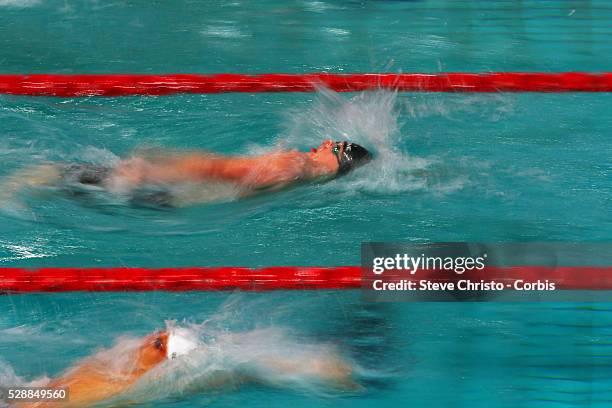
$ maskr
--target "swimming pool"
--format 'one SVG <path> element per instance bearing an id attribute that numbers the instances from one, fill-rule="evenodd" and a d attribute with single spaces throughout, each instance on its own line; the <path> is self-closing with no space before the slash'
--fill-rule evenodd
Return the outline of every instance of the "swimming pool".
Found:
<path id="1" fill-rule="evenodd" d="M 0 96 L 0 176 L 4 179 L 19 169 L 43 161 L 81 161 L 109 164 L 141 147 L 199 149 L 231 154 L 253 153 L 281 146 L 308 149 L 327 137 L 349 137 L 377 152 L 375 163 L 344 178 L 241 200 L 170 209 L 132 207 L 101 193 L 78 200 L 48 189 L 23 191 L 3 202 L 0 211 L 0 260 L 3 267 L 72 266 L 182 266 L 357 265 L 361 241 L 571 241 L 608 242 L 612 236 L 611 196 L 610 94 L 518 94 L 472 95 L 377 92 L 339 95 L 324 90 L 318 94 L 240 94 L 110 98 L 40 98 Z M 395 405 L 406 402 L 416 406 L 608 406 L 610 399 L 609 306 L 604 304 L 366 304 L 355 292 L 281 293 L 269 294 L 83 294 L 0 296 L 0 376 L 31 379 L 56 374 L 78 359 L 124 335 L 142 335 L 162 327 L 168 318 L 199 323 L 220 313 L 228 302 L 239 310 L 222 320 L 221 328 L 241 330 L 258 326 L 282 328 L 306 342 L 333 342 L 366 368 L 362 377 L 366 390 L 355 395 L 307 393 L 291 387 L 249 387 L 224 393 L 193 392 L 177 397 L 176 389 L 145 404 L 187 407 L 201 402 L 225 406 L 251 405 Z M 3 73 L 216 72 L 279 72 L 598 71 L 609 70 L 612 8 L 605 2 L 514 2 L 368 1 L 220 2 L 165 4 L 84 3 L 0 0 L 0 68 Z"/>

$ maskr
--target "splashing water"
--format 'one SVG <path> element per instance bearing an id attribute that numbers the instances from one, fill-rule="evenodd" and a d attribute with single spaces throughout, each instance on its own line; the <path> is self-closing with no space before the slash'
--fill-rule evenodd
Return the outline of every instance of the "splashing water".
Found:
<path id="1" fill-rule="evenodd" d="M 279 142 L 284 146 L 298 146 L 309 147 L 318 145 L 323 139 L 346 140 L 360 144 L 375 153 L 373 162 L 355 171 L 362 177 L 350 177 L 347 183 L 334 183 L 334 188 L 346 191 L 362 190 L 369 193 L 388 194 L 424 188 L 424 180 L 417 175 L 418 171 L 424 170 L 431 164 L 432 160 L 409 155 L 398 148 L 402 138 L 400 116 L 401 111 L 396 92 L 381 90 L 373 92 L 364 92 L 348 97 L 324 88 L 318 88 L 318 98 L 308 110 L 289 112 L 286 136 Z"/>
<path id="2" fill-rule="evenodd" d="M 332 396 L 339 392 L 356 391 L 359 387 L 342 371 L 351 372 L 352 367 L 331 344 L 309 342 L 285 328 L 275 327 L 262 328 L 244 332 L 217 332 L 210 329 L 202 330 L 202 326 L 192 325 L 180 327 L 201 339 L 199 346 L 188 354 L 169 361 L 148 373 L 124 398 L 133 399 L 159 399 L 178 394 L 234 389 L 246 384 L 253 383 L 310 394 Z"/>
<path id="3" fill-rule="evenodd" d="M 26 383 L 26 381 L 20 377 L 15 374 L 11 366 L 0 358 L 0 388 L 12 386 L 18 386 Z"/>
<path id="4" fill-rule="evenodd" d="M 262 304 L 248 302 L 250 306 L 245 308 L 245 299 L 238 294 L 229 298 L 213 316 L 199 324 L 178 324 L 172 320 L 165 323 L 168 333 L 177 328 L 192 338 L 198 338 L 198 346 L 191 352 L 171 360 L 151 371 L 123 398 L 141 400 L 154 398 L 160 399 L 174 395 L 237 388 L 244 384 L 253 383 L 310 394 L 331 397 L 362 390 L 355 381 L 365 376 L 376 376 L 375 372 L 366 370 L 346 355 L 342 354 L 334 344 L 313 340 L 291 328 L 273 324 L 262 326 L 261 320 L 241 311 L 260 308 Z"/>

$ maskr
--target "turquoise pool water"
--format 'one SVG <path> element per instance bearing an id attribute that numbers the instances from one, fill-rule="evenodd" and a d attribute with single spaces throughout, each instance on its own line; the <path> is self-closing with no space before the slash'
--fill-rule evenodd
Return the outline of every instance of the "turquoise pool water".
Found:
<path id="1" fill-rule="evenodd" d="M 75 199 L 52 189 L 28 189 L 4 195 L 0 208 L 0 265 L 14 267 L 76 266 L 357 265 L 361 241 L 610 241 L 612 234 L 610 211 L 612 190 L 610 94 L 519 94 L 479 95 L 366 93 L 337 95 L 323 90 L 318 94 L 241 94 L 71 99 L 0 96 L 0 176 L 4 182 L 21 169 L 46 161 L 80 161 L 109 164 L 141 147 L 201 149 L 230 154 L 256 153 L 280 145 L 307 150 L 325 138 L 348 136 L 378 153 L 374 163 L 342 179 L 242 200 L 170 209 L 136 208 L 103 193 Z M 334 343 L 360 367 L 363 392 L 344 394 L 326 390 L 304 391 L 304 383 L 249 386 L 223 392 L 187 391 L 171 387 L 143 404 L 153 406 L 192 406 L 199 402 L 219 406 L 333 405 L 394 406 L 608 406 L 610 402 L 610 310 L 606 304 L 367 304 L 354 292 L 236 294 L 219 293 L 72 294 L 0 296 L 0 377 L 5 383 L 56 375 L 81 357 L 113 344 L 117 337 L 142 335 L 162 327 L 167 319 L 199 323 L 216 315 L 220 332 L 272 328 L 286 332 L 291 344 Z M 75 72 L 213 72 L 520 71 L 610 71 L 612 7 L 606 2 L 535 2 L 349 1 L 120 3 L 18 0 L 0 0 L 0 73 Z"/>

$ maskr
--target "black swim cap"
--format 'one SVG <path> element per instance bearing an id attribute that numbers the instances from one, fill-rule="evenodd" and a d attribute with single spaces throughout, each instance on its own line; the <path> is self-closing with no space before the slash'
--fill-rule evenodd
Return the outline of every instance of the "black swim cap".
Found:
<path id="1" fill-rule="evenodd" d="M 337 154 L 339 164 L 338 175 L 342 175 L 346 174 L 355 168 L 367 163 L 372 160 L 372 155 L 368 150 L 358 144 L 346 142 L 341 142 L 344 147 L 342 152 Z"/>

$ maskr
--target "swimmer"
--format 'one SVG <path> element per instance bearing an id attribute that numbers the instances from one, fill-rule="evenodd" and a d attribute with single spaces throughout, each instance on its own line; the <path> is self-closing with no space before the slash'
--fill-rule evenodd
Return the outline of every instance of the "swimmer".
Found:
<path id="1" fill-rule="evenodd" d="M 60 376 L 43 385 L 37 384 L 46 388 L 68 388 L 68 401 L 17 403 L 11 406 L 22 408 L 81 408 L 104 402 L 127 392 L 145 375 L 165 362 L 185 356 L 194 351 L 202 344 L 193 332 L 183 328 L 174 327 L 142 338 L 127 348 L 118 345 L 110 349 L 101 351 L 96 354 L 81 361 Z M 228 368 L 228 372 L 216 371 L 214 378 L 207 378 L 206 387 L 218 388 L 228 384 L 255 382 L 265 384 L 267 376 L 279 376 L 316 378 L 334 388 L 352 390 L 359 388 L 352 378 L 353 372 L 351 365 L 332 352 L 322 352 L 304 357 L 288 357 L 273 351 L 263 359 L 253 355 L 253 360 L 260 369 L 255 373 L 251 371 L 247 373 L 240 372 L 239 368 Z M 245 338 L 249 338 L 250 332 L 241 334 Z"/>
<path id="2" fill-rule="evenodd" d="M 121 160 L 113 167 L 85 164 L 48 164 L 13 178 L 15 184 L 25 183 L 31 186 L 67 184 L 98 187 L 112 193 L 127 194 L 148 186 L 155 186 L 157 190 L 147 196 L 147 200 L 155 204 L 166 205 L 173 205 L 171 194 L 160 188 L 186 184 L 207 184 L 222 183 L 235 187 L 239 192 L 239 196 L 250 195 L 263 190 L 276 190 L 299 182 L 329 179 L 347 174 L 354 169 L 370 161 L 373 155 L 363 147 L 355 143 L 327 141 L 305 153 L 296 150 L 278 151 L 256 156 L 226 156 L 202 152 L 157 152 L 153 154 L 136 154 L 126 159 Z"/>

